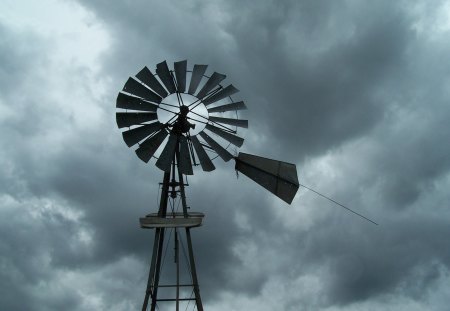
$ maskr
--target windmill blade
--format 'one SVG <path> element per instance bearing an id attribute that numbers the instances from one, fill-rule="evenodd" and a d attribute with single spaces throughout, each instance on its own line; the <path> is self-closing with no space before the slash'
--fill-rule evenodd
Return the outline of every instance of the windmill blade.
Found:
<path id="1" fill-rule="evenodd" d="M 210 124 L 207 124 L 205 128 L 219 136 L 236 146 L 239 147 L 241 147 L 244 141 L 244 139 L 236 135 L 226 132 L 223 130 L 217 127 Z"/>
<path id="2" fill-rule="evenodd" d="M 190 83 L 188 93 L 192 95 L 194 95 L 201 80 L 207 68 L 207 65 L 201 65 L 195 64 L 193 69 Z"/>
<path id="3" fill-rule="evenodd" d="M 201 99 L 204 97 L 213 89 L 223 80 L 226 78 L 226 75 L 220 74 L 221 73 L 214 72 L 196 96 L 197 97 L 200 99 Z"/>
<path id="4" fill-rule="evenodd" d="M 299 187 L 296 165 L 280 161 L 265 158 L 241 152 L 235 159 L 236 163 L 235 169 L 242 173 L 280 198 L 290 205 Z"/>
<path id="5" fill-rule="evenodd" d="M 169 172 L 171 168 L 172 161 L 173 161 L 177 143 L 178 143 L 178 139 L 176 135 L 172 134 L 170 134 L 169 139 L 160 156 L 155 165 L 162 170 L 166 172 Z"/>
<path id="6" fill-rule="evenodd" d="M 149 124 L 123 132 L 122 133 L 123 138 L 128 147 L 130 147 L 138 143 L 138 142 L 151 135 L 162 128 L 163 124 L 162 124 L 158 121 L 153 123 Z"/>
<path id="7" fill-rule="evenodd" d="M 239 90 L 232 85 L 229 85 L 215 94 L 203 100 L 204 105 L 207 106 L 213 103 L 239 92 Z"/>
<path id="8" fill-rule="evenodd" d="M 235 102 L 228 104 L 207 109 L 209 114 L 210 113 L 223 112 L 239 110 L 243 110 L 247 109 L 247 108 L 243 101 L 238 101 L 240 102 Z"/>
<path id="9" fill-rule="evenodd" d="M 184 61 L 175 62 L 174 65 L 175 75 L 177 83 L 178 92 L 183 93 L 185 92 L 186 84 L 187 63 L 187 60 L 182 60 Z"/>
<path id="10" fill-rule="evenodd" d="M 161 97 L 131 77 L 130 77 L 124 86 L 123 91 L 142 98 L 155 103 L 160 103 L 162 99 Z"/>
<path id="11" fill-rule="evenodd" d="M 179 137 L 180 146 L 180 150 L 179 157 L 178 162 L 179 160 L 179 167 L 182 174 L 187 175 L 193 175 L 192 163 L 191 162 L 190 153 L 187 139 L 184 135 Z"/>
<path id="12" fill-rule="evenodd" d="M 226 162 L 227 162 L 233 158 L 232 154 L 227 150 L 224 148 L 214 140 L 208 135 L 204 132 L 200 132 L 199 134 L 216 153 Z"/>
<path id="13" fill-rule="evenodd" d="M 211 160 L 204 149 L 200 142 L 196 136 L 191 136 L 191 140 L 193 144 L 195 150 L 198 157 L 203 170 L 207 172 L 212 171 L 216 168 L 215 167 Z"/>
<path id="14" fill-rule="evenodd" d="M 135 113 L 120 112 L 116 113 L 116 121 L 119 128 L 128 127 L 134 125 L 138 125 L 149 121 L 156 120 L 157 118 L 157 114 L 152 112 L 147 113 Z"/>
<path id="15" fill-rule="evenodd" d="M 136 75 L 136 79 L 137 78 L 145 84 L 156 93 L 163 98 L 165 98 L 168 94 L 167 92 L 153 74 L 146 66 Z"/>
<path id="16" fill-rule="evenodd" d="M 137 155 L 140 159 L 146 163 L 148 162 L 162 143 L 168 134 L 168 133 L 165 129 L 161 129 L 157 134 L 148 138 L 142 143 L 140 144 L 139 148 L 135 151 Z"/>
<path id="17" fill-rule="evenodd" d="M 211 116 L 210 115 L 209 120 L 214 122 L 236 126 L 244 128 L 248 128 L 248 120 L 228 118 L 217 117 Z"/>
<path id="18" fill-rule="evenodd" d="M 165 60 L 162 62 L 157 64 L 156 72 L 158 76 L 161 80 L 170 94 L 172 94 L 176 92 L 176 90 L 174 82 L 172 76 Z"/>
<path id="19" fill-rule="evenodd" d="M 116 102 L 116 108 L 144 111 L 152 112 L 156 112 L 158 106 L 155 104 L 143 101 L 142 99 L 119 92 Z"/>

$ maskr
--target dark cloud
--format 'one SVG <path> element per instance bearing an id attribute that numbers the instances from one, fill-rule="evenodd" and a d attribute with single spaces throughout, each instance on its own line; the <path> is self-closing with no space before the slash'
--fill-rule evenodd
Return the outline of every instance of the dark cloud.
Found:
<path id="1" fill-rule="evenodd" d="M 297 163 L 301 182 L 346 204 L 380 223 L 377 228 L 301 188 L 291 208 L 242 175 L 237 180 L 232 164 L 215 161 L 218 170 L 209 174 L 199 172 L 189 179 L 188 202 L 192 210 L 206 213 L 203 226 L 192 231 L 202 297 L 207 308 L 213 310 L 247 309 L 270 310 L 359 310 L 382 309 L 403 310 L 412 305 L 419 309 L 445 310 L 441 292 L 448 290 L 448 193 L 449 177 L 448 117 L 448 36 L 442 21 L 440 4 L 379 1 L 368 4 L 307 1 L 217 2 L 188 1 L 152 2 L 69 1 L 63 3 L 75 10 L 81 4 L 86 12 L 80 23 L 92 30 L 103 29 L 108 46 L 99 52 L 93 46 L 82 46 L 78 54 L 97 55 L 95 66 L 60 51 L 63 36 L 51 25 L 52 32 L 0 23 L 0 100 L 1 122 L 0 227 L 0 307 L 6 310 L 85 310 L 100 309 L 127 310 L 139 308 L 144 294 L 154 232 L 139 229 L 138 218 L 156 210 L 161 171 L 143 163 L 122 142 L 114 120 L 114 98 L 128 77 L 146 65 L 151 68 L 162 60 L 210 64 L 208 72 L 223 72 L 241 91 L 239 97 L 247 102 L 250 122 L 243 151 Z M 81 39 L 70 32 L 75 42 Z"/>

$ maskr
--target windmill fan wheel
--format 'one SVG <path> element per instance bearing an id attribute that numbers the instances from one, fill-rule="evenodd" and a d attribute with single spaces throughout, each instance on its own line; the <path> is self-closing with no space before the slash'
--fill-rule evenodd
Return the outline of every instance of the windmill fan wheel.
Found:
<path id="1" fill-rule="evenodd" d="M 192 167 L 199 163 L 204 171 L 211 171 L 215 169 L 212 159 L 218 156 L 227 161 L 235 157 L 229 151 L 230 146 L 241 147 L 244 139 L 238 135 L 238 128 L 248 128 L 248 120 L 239 119 L 237 111 L 247 109 L 243 101 L 233 101 L 231 96 L 240 91 L 231 84 L 224 87 L 221 83 L 226 79 L 225 75 L 215 72 L 210 76 L 204 75 L 208 66 L 195 64 L 192 70 L 187 70 L 187 60 L 174 63 L 173 70 L 169 69 L 166 61 L 157 64 L 155 75 L 146 66 L 134 76 L 129 78 L 118 95 L 116 103 L 117 112 L 116 117 L 117 124 L 120 129 L 125 129 L 122 133 L 123 138 L 128 147 L 136 147 L 135 152 L 140 159 L 147 163 L 152 157 L 157 158 L 156 166 L 164 171 L 169 172 L 177 147 L 180 155 L 178 164 L 185 175 L 193 175 Z"/>

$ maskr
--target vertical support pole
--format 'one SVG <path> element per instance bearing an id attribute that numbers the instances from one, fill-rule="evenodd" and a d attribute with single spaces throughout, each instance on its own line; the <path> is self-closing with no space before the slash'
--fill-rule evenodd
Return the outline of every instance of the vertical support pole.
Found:
<path id="1" fill-rule="evenodd" d="M 176 227 L 175 230 L 175 251 L 176 271 L 176 311 L 179 311 L 179 300 L 180 284 L 179 265 L 179 249 L 178 232 Z"/>
<path id="2" fill-rule="evenodd" d="M 190 232 L 190 228 L 186 227 L 186 238 L 188 246 L 189 260 L 190 264 L 193 283 L 193 287 L 195 296 L 196 304 L 198 311 L 203 311 L 203 308 L 200 293 L 196 270 L 192 244 Z M 184 217 L 188 217 L 187 209 L 187 205 L 185 193 L 183 176 L 179 167 L 178 166 L 178 170 L 180 193 L 182 204 Z M 180 155 L 178 147 L 177 146 L 176 153 L 176 158 L 179 159 Z"/>
<path id="3" fill-rule="evenodd" d="M 161 262 L 161 258 L 163 250 L 164 238 L 164 228 L 157 228 L 155 232 L 155 236 L 154 240 L 152 257 L 147 286 L 146 292 L 142 309 L 142 311 L 146 311 L 147 309 L 149 298 L 151 295 L 152 301 L 151 310 L 154 311 L 156 308 L 156 300 L 159 282 L 159 277 Z M 162 190 L 160 200 L 160 206 L 158 211 L 159 217 L 165 217 L 167 211 L 169 183 L 170 179 L 170 172 L 165 172 L 164 175 Z"/>

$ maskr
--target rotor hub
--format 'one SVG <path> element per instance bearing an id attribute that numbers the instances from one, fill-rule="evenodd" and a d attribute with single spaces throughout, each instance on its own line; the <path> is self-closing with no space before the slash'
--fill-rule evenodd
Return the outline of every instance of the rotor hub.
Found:
<path id="1" fill-rule="evenodd" d="M 177 120 L 173 126 L 173 130 L 174 132 L 179 134 L 184 133 L 188 133 L 191 129 L 195 129 L 195 124 L 189 122 L 187 116 L 190 111 L 188 106 L 182 105 L 181 105 L 179 109 L 179 114 Z"/>

